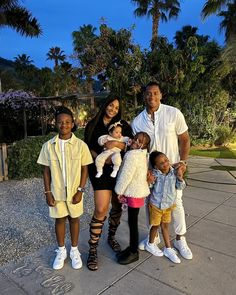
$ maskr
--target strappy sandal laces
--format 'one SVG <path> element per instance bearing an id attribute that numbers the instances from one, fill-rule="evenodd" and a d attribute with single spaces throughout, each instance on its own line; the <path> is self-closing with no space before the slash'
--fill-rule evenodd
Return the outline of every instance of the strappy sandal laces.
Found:
<path id="1" fill-rule="evenodd" d="M 114 252 L 119 252 L 121 251 L 121 247 L 117 240 L 116 240 L 114 236 L 109 236 L 107 241 L 108 241 L 109 246 L 111 247 Z"/>

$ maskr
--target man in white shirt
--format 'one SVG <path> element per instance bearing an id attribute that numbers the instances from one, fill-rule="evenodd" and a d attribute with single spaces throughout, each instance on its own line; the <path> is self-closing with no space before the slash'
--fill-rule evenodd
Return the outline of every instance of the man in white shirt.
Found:
<path id="1" fill-rule="evenodd" d="M 148 133 L 151 139 L 150 151 L 157 150 L 164 153 L 169 158 L 171 165 L 175 164 L 176 168 L 183 173 L 185 172 L 186 168 L 190 145 L 190 141 L 188 132 L 188 128 L 183 115 L 179 109 L 167 105 L 161 104 L 162 95 L 159 84 L 155 82 L 150 82 L 146 87 L 144 93 L 144 98 L 146 107 L 139 115 L 135 117 L 132 123 L 132 128 L 134 133 L 142 131 Z M 193 256 L 191 251 L 187 244 L 185 237 L 183 236 L 186 232 L 186 225 L 184 208 L 182 202 L 182 191 L 178 191 L 176 202 L 176 207 L 173 211 L 173 222 L 176 235 L 176 238 L 174 242 L 174 246 L 185 259 L 192 259 Z M 139 248 L 144 251 L 147 239 L 146 239 L 140 243 Z"/>

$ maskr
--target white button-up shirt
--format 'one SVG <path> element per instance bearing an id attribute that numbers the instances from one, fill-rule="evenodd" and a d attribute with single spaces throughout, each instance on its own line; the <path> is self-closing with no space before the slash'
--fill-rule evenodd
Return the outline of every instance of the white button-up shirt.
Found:
<path id="1" fill-rule="evenodd" d="M 152 120 L 146 109 L 142 111 L 139 115 L 135 117 L 131 125 L 134 133 L 142 131 L 147 133 L 151 137 L 150 151 L 156 150 L 164 153 L 169 159 L 171 164 L 177 163 L 180 159 L 179 156 L 178 135 L 182 134 L 188 130 L 188 128 L 183 115 L 180 110 L 174 107 L 162 104 L 160 104 L 159 108 L 154 114 L 154 120 Z"/>

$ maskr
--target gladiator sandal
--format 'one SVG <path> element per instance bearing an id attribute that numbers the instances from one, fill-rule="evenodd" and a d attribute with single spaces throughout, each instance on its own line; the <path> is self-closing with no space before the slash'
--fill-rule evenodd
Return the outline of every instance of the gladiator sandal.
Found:
<path id="1" fill-rule="evenodd" d="M 87 262 L 87 266 L 89 270 L 94 271 L 98 269 L 98 265 L 97 250 L 99 239 L 101 235 L 104 222 L 106 218 L 105 216 L 104 220 L 100 220 L 96 219 L 93 215 L 90 225 L 90 233 L 89 248 L 90 246 Z"/>
<path id="2" fill-rule="evenodd" d="M 122 215 L 122 210 L 115 210 L 112 208 L 110 212 L 109 219 L 109 220 L 108 239 L 108 241 L 107 239 L 109 245 L 112 249 L 115 252 L 119 252 L 121 251 L 121 247 L 117 240 L 115 238 L 115 234 L 120 223 L 121 213 Z"/>

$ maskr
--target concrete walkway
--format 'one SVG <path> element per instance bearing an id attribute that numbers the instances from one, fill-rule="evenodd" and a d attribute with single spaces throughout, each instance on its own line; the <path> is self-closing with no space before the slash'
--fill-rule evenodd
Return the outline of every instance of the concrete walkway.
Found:
<path id="1" fill-rule="evenodd" d="M 152 295 L 190 294 L 205 295 L 236 294 L 236 171 L 221 171 L 222 165 L 236 167 L 236 160 L 215 159 L 196 157 L 191 157 L 189 163 L 189 171 L 187 180 L 188 186 L 184 193 L 184 204 L 188 229 L 186 237 L 194 256 L 193 260 L 188 261 L 182 258 L 181 264 L 176 265 L 163 257 L 159 258 L 151 255 L 145 251 L 140 251 L 140 258 L 138 262 L 126 266 L 122 266 L 116 263 L 114 254 L 106 243 L 107 228 L 104 229 L 99 248 L 99 270 L 95 272 L 88 271 L 86 265 L 80 270 L 73 270 L 68 259 L 63 269 L 55 272 L 51 267 L 54 254 L 52 245 L 24 258 L 16 264 L 12 262 L 0 269 L 0 294 L 17 295 L 25 294 L 40 295 L 52 294 L 57 295 L 67 294 L 71 295 L 116 294 L 147 294 Z M 117 237 L 123 247 L 127 247 L 128 237 L 127 217 L 125 212 Z M 88 245 L 88 230 L 84 230 L 81 234 L 79 248 L 82 254 L 82 261 L 86 264 Z M 140 215 L 140 239 L 146 236 L 145 216 L 144 209 Z"/>

